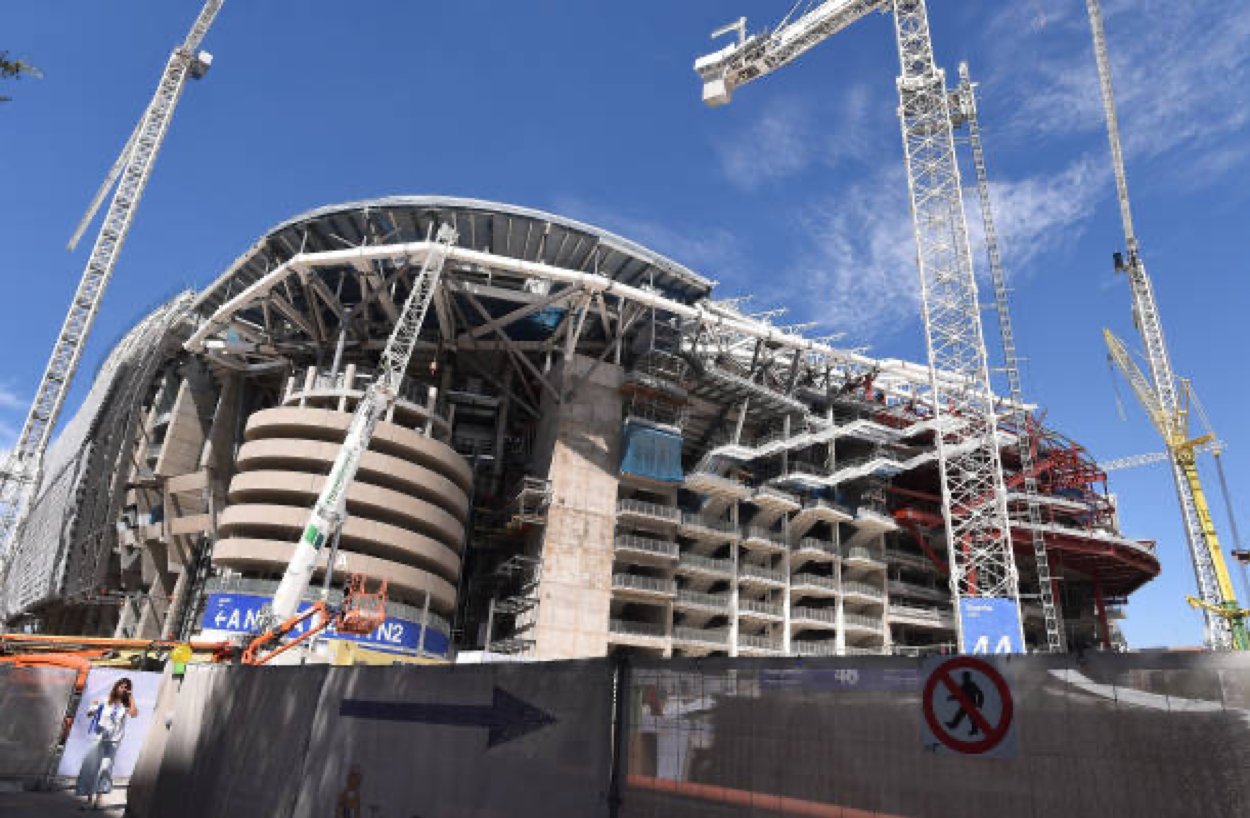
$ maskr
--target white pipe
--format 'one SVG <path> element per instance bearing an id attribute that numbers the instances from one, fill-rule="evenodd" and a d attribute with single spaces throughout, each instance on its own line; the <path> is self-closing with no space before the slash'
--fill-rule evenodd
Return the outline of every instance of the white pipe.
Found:
<path id="1" fill-rule="evenodd" d="M 878 367 L 883 374 L 895 376 L 907 382 L 927 387 L 930 383 L 929 367 L 895 359 L 875 359 L 781 331 L 770 325 L 732 314 L 722 307 L 683 304 L 649 290 L 623 284 L 600 275 L 453 246 L 447 253 L 448 259 L 574 286 L 591 293 L 609 294 L 717 328 L 750 336 L 793 349 L 817 353 L 848 364 L 869 368 Z M 351 266 L 359 268 L 371 261 L 404 258 L 414 263 L 420 263 L 434 246 L 433 242 L 422 241 L 399 244 L 380 245 L 296 255 L 221 306 L 183 345 L 190 352 L 200 352 L 208 335 L 225 326 L 235 313 L 267 293 L 293 273 L 326 266 Z M 941 374 L 943 385 L 957 386 L 960 381 L 946 372 Z"/>

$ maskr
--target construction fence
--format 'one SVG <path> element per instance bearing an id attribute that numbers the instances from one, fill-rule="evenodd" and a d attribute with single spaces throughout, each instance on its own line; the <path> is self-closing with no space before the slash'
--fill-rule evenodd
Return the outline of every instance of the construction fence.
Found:
<path id="1" fill-rule="evenodd" d="M 924 660 L 885 657 L 598 660 L 435 667 L 192 668 L 169 707 L 169 733 L 149 741 L 131 784 L 130 816 L 363 815 L 389 818 L 487 816 L 674 816 L 953 816 L 1250 816 L 1250 658 L 1232 655 L 1152 653 L 1071 657 L 1006 657 L 980 662 L 957 656 Z"/>

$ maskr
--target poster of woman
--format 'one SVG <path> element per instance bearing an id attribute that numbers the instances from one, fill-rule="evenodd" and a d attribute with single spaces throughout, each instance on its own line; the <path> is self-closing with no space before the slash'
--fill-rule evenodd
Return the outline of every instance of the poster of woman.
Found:
<path id="1" fill-rule="evenodd" d="M 75 778 L 75 792 L 84 799 L 84 807 L 93 803 L 97 795 L 109 792 L 116 781 L 127 779 L 132 773 L 151 721 L 162 677 L 159 673 L 127 671 L 123 669 L 97 668 L 90 671 L 58 769 L 58 776 Z"/>

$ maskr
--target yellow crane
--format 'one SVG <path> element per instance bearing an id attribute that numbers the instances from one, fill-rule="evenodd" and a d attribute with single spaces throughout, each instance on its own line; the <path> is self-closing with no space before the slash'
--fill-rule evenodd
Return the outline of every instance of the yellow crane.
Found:
<path id="1" fill-rule="evenodd" d="M 1160 313 L 1133 224 L 1103 22 L 1099 0 L 1086 0 L 1121 216 L 1126 243 L 1126 253 L 1114 253 L 1115 269 L 1125 274 L 1131 289 L 1134 322 L 1141 337 L 1150 374 L 1149 380 L 1135 364 L 1123 343 L 1107 330 L 1103 333 L 1112 358 L 1126 376 L 1167 447 L 1198 593 L 1190 602 L 1204 613 L 1206 646 L 1216 650 L 1250 650 L 1246 627 L 1246 611 L 1239 609 L 1198 472 L 1195 448 L 1214 439 L 1209 435 L 1192 439 L 1189 434 L 1192 393 L 1188 382 L 1174 375 L 1166 342 Z"/>
<path id="2" fill-rule="evenodd" d="M 1191 406 L 1193 395 L 1189 380 L 1179 380 L 1177 411 L 1172 415 L 1164 409 L 1155 390 L 1132 358 L 1125 344 L 1109 330 L 1104 330 L 1104 339 L 1112 361 L 1124 375 L 1149 418 L 1163 439 L 1178 476 L 1178 489 L 1184 503 L 1191 504 L 1197 531 L 1191 532 L 1191 539 L 1196 539 L 1212 567 L 1219 596 L 1218 600 L 1187 596 L 1190 605 L 1228 621 L 1231 630 L 1232 648 L 1238 650 L 1250 650 L 1250 635 L 1247 631 L 1247 618 L 1250 612 L 1239 607 L 1197 467 L 1197 451 L 1215 439 L 1211 433 L 1190 437 Z"/>

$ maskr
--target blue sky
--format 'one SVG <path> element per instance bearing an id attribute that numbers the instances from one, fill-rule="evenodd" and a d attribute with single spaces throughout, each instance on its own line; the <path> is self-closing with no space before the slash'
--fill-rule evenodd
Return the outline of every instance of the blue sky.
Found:
<path id="1" fill-rule="evenodd" d="M 890 18 L 874 14 L 771 77 L 741 89 L 726 109 L 703 108 L 692 60 L 712 47 L 707 33 L 742 13 L 754 30 L 784 16 L 789 0 L 648 2 L 463 0 L 456 3 L 229 0 L 204 46 L 217 57 L 207 79 L 188 87 L 103 306 L 75 390 L 75 406 L 104 351 L 148 308 L 181 288 L 205 284 L 268 228 L 308 208 L 345 200 L 408 192 L 462 195 L 548 209 L 605 226 L 719 280 L 724 293 L 754 292 L 758 307 L 789 306 L 785 321 L 817 321 L 878 355 L 924 358 L 896 108 L 897 61 Z M 952 77 L 963 59 L 982 83 L 981 116 L 999 223 L 1015 291 L 1015 318 L 1028 398 L 1047 407 L 1047 422 L 1106 458 L 1158 450 L 1161 445 L 1122 384 L 1127 420 L 1120 420 L 1099 331 L 1105 324 L 1135 342 L 1126 284 L 1111 271 L 1110 254 L 1122 241 L 1082 0 L 931 0 L 936 53 Z M 1104 0 L 1138 229 L 1162 307 L 1176 369 L 1192 378 L 1229 449 L 1226 459 L 1234 494 L 1250 497 L 1250 433 L 1240 421 L 1249 398 L 1244 335 L 1250 296 L 1243 242 L 1250 156 L 1245 88 L 1250 86 L 1250 9 L 1218 1 Z M 0 434 L 7 442 L 19 426 L 89 249 L 66 255 L 63 245 L 150 96 L 170 48 L 185 35 L 200 0 L 66 0 L 57 4 L 5 2 L 0 9 L 0 47 L 41 66 L 45 79 L 3 84 L 13 102 L 0 106 L 0 271 L 11 294 L 0 305 L 0 344 L 13 351 L 0 366 Z M 1182 601 L 1194 585 L 1168 473 L 1157 466 L 1112 475 L 1126 533 L 1159 540 L 1165 573 L 1133 598 L 1125 628 L 1134 646 L 1196 644 L 1201 620 Z M 985 314 L 987 337 L 997 345 L 992 313 Z M 1217 525 L 1225 518 L 1216 492 Z"/>

